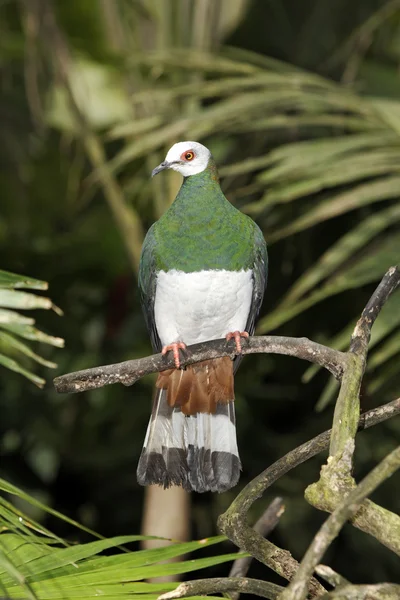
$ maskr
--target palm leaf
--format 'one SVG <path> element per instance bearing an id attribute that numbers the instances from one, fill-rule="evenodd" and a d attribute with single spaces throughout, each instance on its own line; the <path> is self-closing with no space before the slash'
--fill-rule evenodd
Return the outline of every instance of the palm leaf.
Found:
<path id="1" fill-rule="evenodd" d="M 42 378 L 33 373 L 25 364 L 28 358 L 49 368 L 55 368 L 56 364 L 45 359 L 36 353 L 26 344 L 18 338 L 23 338 L 44 343 L 59 347 L 64 347 L 64 340 L 47 334 L 34 327 L 35 320 L 19 313 L 18 310 L 51 309 L 61 316 L 62 311 L 48 298 L 19 290 L 23 288 L 37 290 L 45 290 L 49 287 L 47 283 L 39 280 L 5 271 L 0 271 L 0 364 L 5 367 L 24 376 L 39 387 L 43 387 L 46 381 Z"/>
<path id="2" fill-rule="evenodd" d="M 190 542 L 174 542 L 169 545 L 145 550 L 130 550 L 126 548 L 130 543 L 151 539 L 165 539 L 153 537 L 132 535 L 98 540 L 81 544 L 65 543 L 10 504 L 4 498 L 0 498 L 0 579 L 3 592 L 10 598 L 66 599 L 71 598 L 92 598 L 100 596 L 124 598 L 136 594 L 148 600 L 175 587 L 175 583 L 145 583 L 143 579 L 186 573 L 231 561 L 237 558 L 237 553 L 224 554 L 211 557 L 187 560 L 168 564 L 163 563 L 168 559 L 185 556 L 190 553 L 227 540 L 223 535 Z M 37 501 L 18 488 L 0 479 L 0 488 L 36 506 Z M 60 518 L 81 527 L 57 512 L 46 509 Z M 101 554 L 113 548 L 112 556 Z"/>

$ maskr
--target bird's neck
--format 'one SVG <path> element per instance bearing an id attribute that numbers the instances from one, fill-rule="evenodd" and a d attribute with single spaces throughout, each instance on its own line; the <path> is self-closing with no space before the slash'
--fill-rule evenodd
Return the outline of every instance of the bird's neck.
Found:
<path id="1" fill-rule="evenodd" d="M 182 185 L 172 206 L 173 212 L 184 209 L 187 214 L 200 213 L 207 209 L 207 213 L 214 207 L 214 209 L 226 203 L 227 201 L 220 188 L 218 174 L 215 166 L 212 162 L 205 170 L 197 174 L 184 178 Z"/>

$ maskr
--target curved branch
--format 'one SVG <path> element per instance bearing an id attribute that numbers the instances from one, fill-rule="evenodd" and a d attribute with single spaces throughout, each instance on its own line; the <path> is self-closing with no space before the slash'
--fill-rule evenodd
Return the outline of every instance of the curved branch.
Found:
<path id="1" fill-rule="evenodd" d="M 158 600 L 172 600 L 187 597 L 233 591 L 260 596 L 271 600 L 275 600 L 284 588 L 278 585 L 260 580 L 248 578 L 236 577 L 228 577 L 226 578 L 213 578 L 196 580 L 182 583 L 174 590 L 163 594 L 158 597 Z"/>
<path id="2" fill-rule="evenodd" d="M 268 506 L 264 512 L 252 528 L 264 538 L 268 536 L 278 523 L 280 518 L 284 512 L 285 508 L 282 498 L 276 497 Z M 244 578 L 249 570 L 253 557 L 251 556 L 247 556 L 236 559 L 231 568 L 229 575 L 230 578 Z M 231 591 L 230 596 L 231 600 L 238 600 L 240 596 L 240 590 L 235 591 Z M 237 553 L 241 554 L 240 549 Z"/>
<path id="3" fill-rule="evenodd" d="M 169 369 L 174 368 L 174 361 L 172 356 L 163 356 L 159 353 L 148 357 L 123 362 L 84 370 L 60 376 L 54 379 L 54 385 L 57 392 L 62 393 L 75 393 L 97 388 L 116 383 L 121 383 L 127 386 L 132 385 L 145 375 Z M 275 336 L 252 336 L 247 343 L 243 342 L 242 355 L 263 353 L 288 355 L 315 363 L 325 368 L 333 374 L 337 379 L 341 379 L 347 363 L 347 357 L 345 353 L 335 350 L 312 341 L 304 337 L 298 338 Z M 236 354 L 234 344 L 223 339 L 191 345 L 182 353 L 182 367 L 202 361 L 227 356 L 234 358 Z"/>
<path id="4" fill-rule="evenodd" d="M 349 442 L 354 441 L 360 410 L 359 392 L 366 365 L 371 329 L 379 313 L 387 300 L 400 284 L 400 271 L 394 266 L 389 268 L 367 303 L 355 328 L 351 340 L 350 349 L 347 355 L 348 362 L 335 408 L 332 429 L 332 437 L 330 447 L 330 454 L 339 462 L 345 452 L 348 458 L 346 465 L 343 460 L 340 469 L 345 477 L 350 476 L 352 469 L 354 446 L 353 451 L 349 453 Z"/>
<path id="5" fill-rule="evenodd" d="M 332 542 L 336 538 L 346 521 L 356 514 L 365 499 L 400 467 L 400 445 L 375 467 L 359 484 L 353 491 L 341 501 L 334 511 L 323 524 L 311 543 L 293 579 L 281 596 L 281 600 L 302 600 L 306 598 L 309 582 L 314 572 L 316 566 Z"/>
<path id="6" fill-rule="evenodd" d="M 274 463 L 244 487 L 225 513 L 220 516 L 218 520 L 219 529 L 234 543 L 241 549 L 247 551 L 258 560 L 268 566 L 287 579 L 291 581 L 299 565 L 288 552 L 277 547 L 251 528 L 247 522 L 247 514 L 253 503 L 276 481 L 286 473 L 329 447 L 331 430 L 322 433 L 293 450 Z M 366 429 L 393 417 L 400 412 L 400 397 L 390 403 L 369 411 L 361 416 L 359 423 L 359 430 Z M 310 583 L 310 590 L 313 596 L 321 593 L 321 587 L 313 578 Z"/>

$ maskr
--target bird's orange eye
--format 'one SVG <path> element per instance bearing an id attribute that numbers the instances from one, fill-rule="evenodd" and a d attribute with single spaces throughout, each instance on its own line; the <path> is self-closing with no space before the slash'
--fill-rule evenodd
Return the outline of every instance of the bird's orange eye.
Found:
<path id="1" fill-rule="evenodd" d="M 183 154 L 181 158 L 182 158 L 187 161 L 191 161 L 193 160 L 195 156 L 193 151 L 188 151 L 184 153 Z"/>

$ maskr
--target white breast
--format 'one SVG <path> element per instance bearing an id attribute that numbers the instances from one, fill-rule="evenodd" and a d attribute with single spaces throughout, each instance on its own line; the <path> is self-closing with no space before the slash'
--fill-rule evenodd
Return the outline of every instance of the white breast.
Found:
<path id="1" fill-rule="evenodd" d="M 223 338 L 229 332 L 238 330 L 244 332 L 250 309 L 253 289 L 252 270 L 230 271 L 223 270 L 186 273 L 181 271 L 173 270 L 168 272 L 160 271 L 157 278 L 155 302 L 155 320 L 157 331 L 163 346 L 176 341 L 182 341 L 188 345 L 209 340 Z"/>

